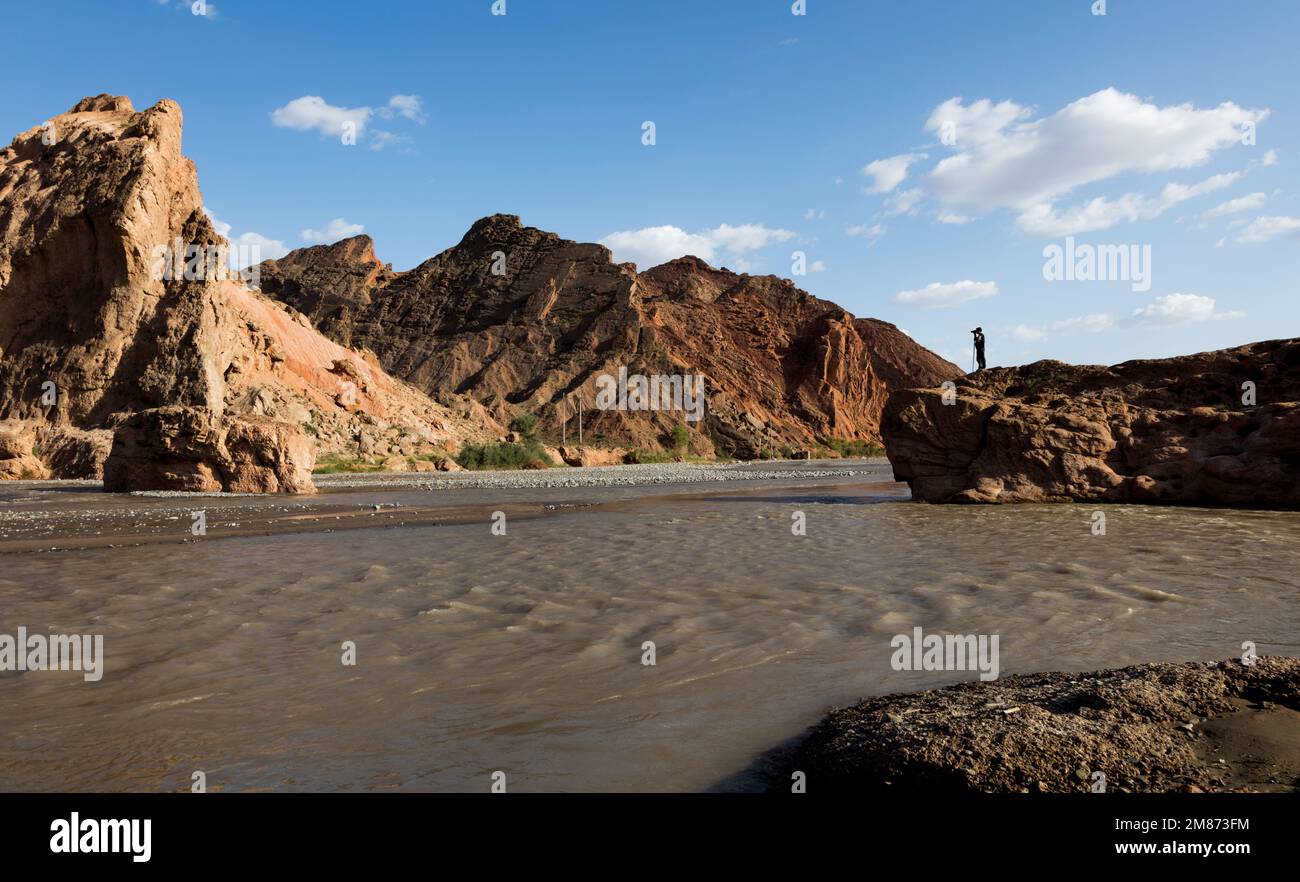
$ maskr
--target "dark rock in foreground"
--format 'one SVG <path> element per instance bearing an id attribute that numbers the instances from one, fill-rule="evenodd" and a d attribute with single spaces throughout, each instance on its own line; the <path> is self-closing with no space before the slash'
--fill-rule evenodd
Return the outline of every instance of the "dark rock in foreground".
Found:
<path id="1" fill-rule="evenodd" d="M 897 479 L 909 483 L 915 499 L 930 502 L 976 503 L 1073 501 L 1170 503 L 1300 508 L 1300 339 L 1256 343 L 1236 348 L 1168 359 L 1131 361 L 1111 367 L 1075 366 L 1049 360 L 1014 368 L 996 368 L 958 380 L 946 397 L 943 388 L 910 389 L 892 393 L 882 415 L 882 434 Z"/>
<path id="2" fill-rule="evenodd" d="M 1300 659 L 1268 657 L 1247 666 L 1238 660 L 1219 663 L 1151 664 L 1085 674 L 1044 673 L 910 694 L 876 697 L 849 708 L 835 709 L 786 755 L 769 763 L 774 789 L 788 790 L 794 770 L 806 773 L 808 792 L 880 790 L 954 792 L 1089 792 L 1102 772 L 1107 792 L 1300 791 Z"/>

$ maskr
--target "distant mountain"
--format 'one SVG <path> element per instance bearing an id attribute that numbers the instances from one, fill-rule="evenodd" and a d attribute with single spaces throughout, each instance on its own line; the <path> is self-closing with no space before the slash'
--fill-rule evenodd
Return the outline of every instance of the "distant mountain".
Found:
<path id="1" fill-rule="evenodd" d="M 376 259 L 373 242 L 365 235 L 296 251 L 260 266 L 262 292 L 302 312 L 312 324 L 341 345 L 373 351 L 383 368 L 437 398 L 459 393 L 482 403 L 500 423 L 522 414 L 536 415 L 546 429 L 556 432 L 569 404 L 582 403 L 586 438 L 635 448 L 666 446 L 674 425 L 687 424 L 693 452 L 749 458 L 773 447 L 806 448 L 842 441 L 879 441 L 881 411 L 891 390 L 936 384 L 962 375 L 961 369 L 923 348 L 889 323 L 855 317 L 775 276 L 736 274 L 688 256 L 638 274 L 633 264 L 616 264 L 603 245 L 577 243 L 523 224 L 513 215 L 494 215 L 476 222 L 458 245 L 404 273 Z M 704 375 L 707 403 L 704 419 L 696 425 L 675 410 L 638 411 L 598 409 L 601 375 L 617 379 L 622 368 L 630 375 Z"/>

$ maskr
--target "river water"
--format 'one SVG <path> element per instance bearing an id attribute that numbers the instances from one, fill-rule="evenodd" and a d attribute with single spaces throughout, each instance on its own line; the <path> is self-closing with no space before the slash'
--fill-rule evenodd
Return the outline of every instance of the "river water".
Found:
<path id="1" fill-rule="evenodd" d="M 1149 661 L 1213 660 L 1239 655 L 1246 640 L 1262 654 L 1300 655 L 1300 514 L 1179 508 L 1084 506 L 946 507 L 912 504 L 882 464 L 850 477 L 828 476 L 816 462 L 792 479 L 644 487 L 427 491 L 399 486 L 340 490 L 309 500 L 120 498 L 56 485 L 0 496 L 0 633 L 104 634 L 105 674 L 95 683 L 74 671 L 0 672 L 0 790 L 183 790 L 203 770 L 209 790 L 486 791 L 501 770 L 511 791 L 689 791 L 756 787 L 754 759 L 815 723 L 828 707 L 871 694 L 916 690 L 974 678 L 975 672 L 894 671 L 890 639 L 919 626 L 927 632 L 999 635 L 1001 675 L 1049 670 L 1089 670 Z M 269 509 L 320 515 L 305 532 L 220 536 L 220 525 L 254 521 Z M 149 535 L 152 541 L 48 552 L 31 546 L 33 523 L 51 548 L 67 533 Z M 394 511 L 433 507 L 426 520 L 392 520 L 323 532 L 337 512 L 373 513 L 375 504 Z M 201 507 L 213 532 L 194 540 L 187 510 Z M 506 511 L 506 535 L 492 534 L 492 511 Z M 355 665 L 342 663 L 344 641 L 356 644 Z M 1106 535 L 1093 535 L 1094 512 L 1106 515 Z M 796 511 L 806 518 L 806 536 L 791 532 Z M 645 642 L 654 643 L 655 665 L 643 664 Z"/>

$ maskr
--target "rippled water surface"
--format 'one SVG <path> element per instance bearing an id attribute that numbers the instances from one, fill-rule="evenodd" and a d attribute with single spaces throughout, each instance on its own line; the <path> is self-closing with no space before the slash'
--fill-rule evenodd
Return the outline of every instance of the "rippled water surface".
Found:
<path id="1" fill-rule="evenodd" d="M 87 684 L 77 672 L 0 672 L 0 788 L 27 790 L 179 790 L 201 769 L 211 790 L 487 790 L 493 770 L 505 770 L 511 790 L 694 790 L 745 785 L 754 758 L 816 722 L 828 706 L 868 694 L 928 688 L 974 675 L 892 671 L 890 637 L 913 629 L 1000 635 L 1002 673 L 1094 669 L 1147 661 L 1221 659 L 1254 640 L 1262 653 L 1300 655 L 1300 514 L 1270 512 L 1093 506 L 940 507 L 911 504 L 883 467 L 865 477 L 825 477 L 814 464 L 802 479 L 668 487 L 423 491 L 390 487 L 334 492 L 312 503 L 368 511 L 376 504 L 441 507 L 435 523 L 187 541 L 190 508 L 205 508 L 210 525 L 245 518 L 266 500 L 151 500 L 47 489 L 0 499 L 0 541 L 38 518 L 125 524 L 152 512 L 178 539 L 80 550 L 0 552 L 0 632 L 103 633 L 107 660 L 102 681 Z M 492 536 L 489 516 L 508 511 L 508 535 Z M 357 645 L 357 665 L 340 664 L 343 640 Z M 791 535 L 794 511 L 806 513 L 807 536 Z M 1092 536 L 1092 512 L 1107 515 L 1107 535 Z M 657 665 L 641 664 L 643 642 L 656 643 Z"/>

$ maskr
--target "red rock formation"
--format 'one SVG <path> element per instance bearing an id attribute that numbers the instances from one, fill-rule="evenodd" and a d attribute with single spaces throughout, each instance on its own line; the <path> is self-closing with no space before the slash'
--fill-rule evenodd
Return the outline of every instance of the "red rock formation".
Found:
<path id="1" fill-rule="evenodd" d="M 189 278 L 163 272 L 162 250 L 168 246 L 225 247 L 202 207 L 195 168 L 181 153 L 182 110 L 169 100 L 137 113 L 126 98 L 103 95 L 81 101 L 72 110 L 16 137 L 0 155 L 0 419 L 11 421 L 14 450 L 27 444 L 27 452 L 7 457 L 0 477 L 33 471 L 25 456 L 37 456 L 46 471 L 61 477 L 90 476 L 105 468 L 107 489 L 249 490 L 260 492 L 309 492 L 314 449 L 432 445 L 500 431 L 456 416 L 352 351 L 332 342 L 279 305 L 250 291 L 239 278 L 223 278 L 224 260 Z M 356 390 L 331 369 L 339 360 L 354 361 L 368 380 Z"/>
<path id="2" fill-rule="evenodd" d="M 692 451 L 750 457 L 771 446 L 799 448 L 840 439 L 879 440 L 879 415 L 890 389 L 939 382 L 961 372 L 886 323 L 858 318 L 775 277 L 738 275 L 687 257 L 639 274 L 631 264 L 615 264 L 604 246 L 576 243 L 522 224 L 516 216 L 497 215 L 477 221 L 459 244 L 404 274 L 379 263 L 368 236 L 296 252 L 260 267 L 262 291 L 306 313 L 317 327 L 344 345 L 372 349 L 385 369 L 437 397 L 454 391 L 472 397 L 503 423 L 520 413 L 538 414 L 551 435 L 557 435 L 566 400 L 584 403 L 585 440 L 630 447 L 660 448 L 673 426 L 686 422 L 679 411 L 596 411 L 596 381 L 601 374 L 704 374 L 709 403 L 702 430 L 689 433 Z"/>
<path id="3" fill-rule="evenodd" d="M 1210 504 L 1290 508 L 1300 506 L 1300 340 L 1281 340 L 1169 359 L 1132 361 L 1111 367 L 1073 366 L 1051 361 L 986 371 L 957 381 L 946 405 L 942 388 L 907 389 L 891 395 L 882 422 L 886 447 L 897 478 L 908 482 L 915 498 L 923 501 L 968 503 L 1081 501 Z M 1242 403 L 1249 390 L 1252 383 L 1256 403 Z"/>

